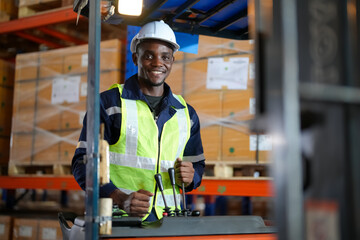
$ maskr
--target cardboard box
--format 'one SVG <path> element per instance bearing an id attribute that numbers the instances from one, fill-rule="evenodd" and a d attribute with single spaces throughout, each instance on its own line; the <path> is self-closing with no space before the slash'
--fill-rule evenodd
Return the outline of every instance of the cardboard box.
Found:
<path id="1" fill-rule="evenodd" d="M 23 164 L 31 164 L 32 148 L 33 139 L 33 135 L 30 131 L 30 133 L 12 133 L 12 142 L 10 148 L 10 163 Z"/>
<path id="2" fill-rule="evenodd" d="M 39 220 L 39 224 L 38 239 L 41 240 L 61 240 L 63 239 L 59 221 L 55 220 L 49 220 L 41 219 L 43 220 Z"/>
<path id="3" fill-rule="evenodd" d="M 256 154 L 254 142 L 251 143 L 252 137 L 253 135 L 249 132 L 247 127 L 243 127 L 235 125 L 230 125 L 227 127 L 223 127 L 222 138 L 222 161 L 237 161 L 249 163 L 256 163 Z M 269 158 L 270 150 L 265 151 L 260 149 L 258 152 L 259 154 L 259 162 L 267 162 Z"/>
<path id="4" fill-rule="evenodd" d="M 39 55 L 38 51 L 34 53 L 18 54 L 16 57 L 15 79 L 15 81 L 28 80 L 36 80 L 38 77 L 39 56 Z"/>
<path id="5" fill-rule="evenodd" d="M 194 107 L 202 123 L 214 123 L 219 122 L 222 112 L 222 92 L 220 91 L 201 91 L 191 94 L 186 94 L 184 99 L 188 102 L 187 103 Z"/>
<path id="6" fill-rule="evenodd" d="M 175 94 L 179 94 L 183 96 L 184 87 L 183 84 L 184 79 L 183 78 L 183 64 L 181 63 L 175 62 L 172 67 L 170 74 L 166 80 L 166 83 L 170 86 L 173 93 Z"/>
<path id="7" fill-rule="evenodd" d="M 72 48 L 72 53 L 68 52 L 69 51 L 65 52 L 64 57 L 64 72 L 65 74 L 74 73 L 85 73 L 87 72 L 88 64 L 88 47 L 87 45 L 83 45 L 81 46 L 77 46 Z"/>
<path id="8" fill-rule="evenodd" d="M 203 147 L 204 151 L 205 159 L 210 161 L 219 160 L 221 159 L 221 127 L 218 125 L 212 125 L 214 126 L 210 126 L 203 128 L 201 128 L 201 135 Z"/>
<path id="9" fill-rule="evenodd" d="M 75 151 L 77 143 L 81 130 L 79 129 L 74 131 L 75 130 L 56 132 L 52 132 L 48 131 L 42 134 L 38 133 L 35 135 L 33 148 L 32 149 L 32 164 L 37 165 L 48 165 L 52 166 L 54 163 L 59 164 L 70 165 L 73 154 Z"/>
<path id="10" fill-rule="evenodd" d="M 39 62 L 39 76 L 40 78 L 44 78 L 55 77 L 63 74 L 64 72 L 64 59 L 60 51 L 47 51 L 45 52 L 41 52 L 39 58 L 40 56 Z"/>
<path id="11" fill-rule="evenodd" d="M 37 240 L 38 238 L 38 220 L 36 219 L 28 219 L 16 218 L 14 219 L 13 236 L 13 240 Z"/>
<path id="12" fill-rule="evenodd" d="M 199 43 L 198 54 L 186 54 L 186 59 L 197 59 L 210 57 L 223 55 L 236 54 L 241 54 L 245 53 L 249 54 L 253 54 L 254 45 L 254 41 L 250 40 L 238 40 L 222 38 L 200 35 L 199 38 Z"/>
<path id="13" fill-rule="evenodd" d="M 0 85 L 4 87 L 13 87 L 14 85 L 15 70 L 15 66 L 14 64 L 0 59 Z M 1 0 L 0 0 L 0 2 L 4 2 Z"/>
<path id="14" fill-rule="evenodd" d="M 207 81 L 208 76 L 208 72 L 209 58 L 203 58 L 198 60 L 186 62 L 185 67 L 183 71 L 185 75 L 184 88 L 185 94 L 191 94 L 200 91 L 227 90 L 229 88 L 225 85 L 218 88 L 220 89 L 211 89 Z M 251 58 L 248 54 L 244 55 L 236 55 L 226 58 L 215 56 L 218 59 L 223 59 L 224 62 L 229 62 L 231 59 L 240 57 L 241 58 Z M 248 74 L 248 78 L 246 84 L 246 88 L 251 88 L 254 84 L 253 79 L 249 79 L 249 75 L 251 69 L 249 64 Z M 248 61 L 251 62 L 251 60 Z"/>
<path id="15" fill-rule="evenodd" d="M 10 216 L 0 215 L 0 239 L 5 240 L 11 240 L 12 238 L 12 217 Z"/>
<path id="16" fill-rule="evenodd" d="M 222 106 L 222 117 L 230 122 L 234 122 L 244 121 L 248 120 L 253 119 L 255 111 L 255 101 L 253 89 L 248 89 L 246 90 L 227 90 L 223 91 Z M 246 122 L 243 123 L 246 124 Z"/>
<path id="17" fill-rule="evenodd" d="M 88 47 L 89 46 L 85 45 L 80 46 L 72 47 L 71 51 L 67 51 L 63 52 L 64 58 L 64 74 L 77 73 L 86 73 L 88 70 Z M 110 40 L 101 42 L 100 46 L 101 50 L 100 55 L 100 71 L 109 70 L 115 70 L 120 68 L 121 64 L 121 42 L 115 38 L 114 40 Z"/>

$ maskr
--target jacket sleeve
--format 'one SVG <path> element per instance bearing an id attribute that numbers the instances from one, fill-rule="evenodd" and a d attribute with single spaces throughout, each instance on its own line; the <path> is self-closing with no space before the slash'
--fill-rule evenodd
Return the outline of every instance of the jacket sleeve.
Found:
<path id="1" fill-rule="evenodd" d="M 195 110 L 192 106 L 188 104 L 189 113 L 191 121 L 191 134 L 189 139 L 185 147 L 183 159 L 185 161 L 189 161 L 193 163 L 194 170 L 195 170 L 193 182 L 186 189 L 186 191 L 191 191 L 196 188 L 200 186 L 205 166 L 205 159 L 203 149 L 200 132 L 200 122 L 197 114 Z"/>
<path id="2" fill-rule="evenodd" d="M 110 116 L 107 113 L 106 109 L 109 104 L 116 104 L 111 102 L 117 101 L 115 99 L 119 97 L 116 94 L 117 88 L 114 92 L 110 90 L 101 95 L 100 104 L 100 123 L 105 123 L 105 132 L 104 136 L 105 140 L 107 140 L 110 145 L 117 141 L 120 131 L 119 132 L 120 127 L 119 114 L 115 114 Z M 84 163 L 84 156 L 86 155 L 87 141 L 86 137 L 87 119 L 87 115 L 85 115 L 83 122 L 83 127 L 80 134 L 79 141 L 72 160 L 72 172 L 76 181 L 83 190 L 87 189 L 86 188 L 86 166 Z M 102 186 L 101 185 L 99 191 L 100 193 L 100 197 L 107 197 L 117 188 L 111 181 L 110 183 Z"/>

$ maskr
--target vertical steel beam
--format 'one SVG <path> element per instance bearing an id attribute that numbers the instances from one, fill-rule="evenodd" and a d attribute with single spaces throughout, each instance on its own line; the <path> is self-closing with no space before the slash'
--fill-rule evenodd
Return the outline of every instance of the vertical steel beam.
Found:
<path id="1" fill-rule="evenodd" d="M 98 219 L 99 211 L 99 176 L 98 172 L 99 160 L 99 127 L 100 123 L 99 103 L 100 99 L 99 92 L 100 55 L 101 24 L 100 11 L 100 0 L 90 0 L 89 5 L 90 8 L 89 13 L 89 33 L 88 56 L 88 69 L 87 92 L 87 153 L 86 176 L 86 216 L 85 235 L 86 239 L 98 239 L 99 231 Z"/>
<path id="2" fill-rule="evenodd" d="M 285 218 L 287 225 L 286 235 L 280 236 L 279 240 L 284 239 L 300 240 L 304 239 L 304 226 L 302 184 L 302 167 L 300 147 L 300 107 L 298 90 L 299 80 L 299 62 L 298 53 L 299 49 L 298 45 L 297 0 L 281 0 L 280 9 L 281 7 L 281 20 L 282 34 L 283 54 L 282 79 L 283 89 L 282 93 L 283 97 L 283 106 L 284 136 L 286 140 L 286 148 L 283 148 L 282 158 L 278 160 L 285 165 L 285 179 L 286 183 L 284 199 L 286 205 L 285 214 Z M 279 183 L 278 186 L 283 184 Z"/>
<path id="3" fill-rule="evenodd" d="M 358 146 L 360 139 L 360 127 L 359 123 L 360 119 L 360 106 L 352 105 L 353 106 L 348 106 L 347 111 L 348 122 L 347 127 L 347 135 L 349 139 L 348 150 L 349 154 L 348 181 L 352 185 L 348 190 L 352 193 L 351 196 L 352 200 L 351 205 L 352 217 L 349 221 L 353 230 L 351 238 L 356 239 L 360 239 L 360 204 L 359 206 L 360 198 L 360 174 L 358 170 L 360 167 L 360 150 Z M 347 85 L 358 88 L 360 87 L 360 71 L 358 67 L 358 64 L 360 60 L 360 49 L 359 45 L 360 35 L 360 0 L 347 0 L 347 17 L 349 32 L 348 41 L 346 45 L 347 58 L 349 71 L 347 82 Z"/>
<path id="4" fill-rule="evenodd" d="M 272 173 L 274 177 L 275 189 L 275 216 L 279 240 L 304 240 L 304 226 L 302 184 L 302 167 L 300 147 L 300 112 L 299 108 L 300 101 L 298 92 L 299 76 L 298 38 L 297 7 L 297 0 L 264 0 L 260 1 L 255 1 L 256 32 L 256 36 L 260 41 L 257 45 L 256 56 L 261 58 L 256 60 L 260 65 L 260 69 L 257 70 L 257 86 L 261 91 L 257 94 L 265 99 L 258 99 L 262 102 L 257 106 L 267 122 L 265 127 L 271 134 L 273 138 L 273 162 Z M 261 75 L 258 74 L 261 69 Z"/>

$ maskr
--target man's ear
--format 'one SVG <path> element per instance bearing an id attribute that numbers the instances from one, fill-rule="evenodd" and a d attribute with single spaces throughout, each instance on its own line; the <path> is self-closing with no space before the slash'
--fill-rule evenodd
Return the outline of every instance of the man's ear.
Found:
<path id="1" fill-rule="evenodd" d="M 137 62 L 138 58 L 136 53 L 132 53 L 132 59 L 135 66 L 137 66 Z"/>

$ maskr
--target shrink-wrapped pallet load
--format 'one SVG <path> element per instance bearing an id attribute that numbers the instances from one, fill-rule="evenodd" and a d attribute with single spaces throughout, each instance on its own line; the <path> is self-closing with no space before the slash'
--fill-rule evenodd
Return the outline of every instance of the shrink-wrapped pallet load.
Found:
<path id="1" fill-rule="evenodd" d="M 86 110 L 87 83 L 88 45 L 82 45 L 73 47 L 34 53 L 21 54 L 17 55 L 16 62 L 12 130 L 12 141 L 10 159 L 9 174 L 14 175 L 24 173 L 40 172 L 44 173 L 61 174 L 70 168 L 71 160 L 77 144 Z M 101 42 L 100 71 L 100 91 L 106 91 L 113 83 L 119 83 L 121 78 L 121 42 L 116 39 Z"/>

